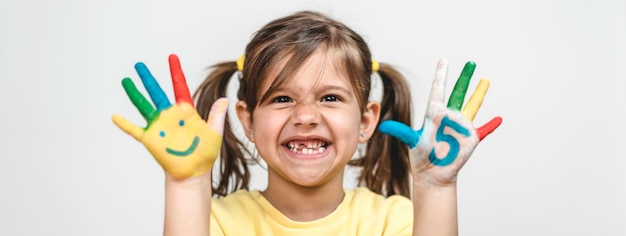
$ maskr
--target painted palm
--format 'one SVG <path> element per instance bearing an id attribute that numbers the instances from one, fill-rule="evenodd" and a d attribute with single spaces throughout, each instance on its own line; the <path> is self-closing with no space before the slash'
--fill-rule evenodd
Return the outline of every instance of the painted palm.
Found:
<path id="1" fill-rule="evenodd" d="M 118 115 L 113 116 L 113 122 L 121 129 L 143 144 L 163 168 L 167 172 L 176 178 L 181 179 L 203 174 L 210 170 L 219 153 L 222 141 L 223 127 L 228 101 L 224 99 L 220 99 L 214 103 L 209 117 L 206 122 L 201 118 L 195 109 L 178 57 L 172 53 L 169 58 L 171 76 L 176 102 L 171 104 L 165 93 L 150 72 L 144 63 L 139 62 L 134 66 L 154 105 L 147 100 L 138 90 L 130 78 L 123 78 L 122 84 L 130 100 L 146 120 L 148 125 L 144 128 L 135 125 Z"/>
<path id="2" fill-rule="evenodd" d="M 445 105 L 445 88 L 448 64 L 447 60 L 441 59 L 438 63 L 422 128 L 417 130 L 399 122 L 390 120 L 382 122 L 378 129 L 382 132 L 395 137 L 408 145 L 410 149 L 410 160 L 412 168 L 412 173 L 427 185 L 444 185 L 455 182 L 458 172 L 467 161 L 480 141 L 497 128 L 502 122 L 501 117 L 496 117 L 481 127 L 475 128 L 472 122 L 483 101 L 489 86 L 489 80 L 481 79 L 475 91 L 470 98 L 467 104 L 463 107 L 465 96 L 472 76 L 476 66 L 474 62 L 467 62 L 451 93 L 449 101 Z"/>

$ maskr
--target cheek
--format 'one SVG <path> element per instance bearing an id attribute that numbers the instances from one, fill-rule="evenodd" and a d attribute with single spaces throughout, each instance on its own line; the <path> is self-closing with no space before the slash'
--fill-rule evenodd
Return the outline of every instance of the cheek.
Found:
<path id="1" fill-rule="evenodd" d="M 359 110 L 345 110 L 341 111 L 328 112 L 325 116 L 326 116 L 326 120 L 329 124 L 337 129 L 342 131 L 345 135 L 357 135 L 359 132 L 361 124 L 361 118 Z"/>
<path id="2" fill-rule="evenodd" d="M 260 112 L 256 112 L 253 117 L 252 126 L 251 125 L 254 136 L 255 140 L 264 139 L 271 137 L 276 137 L 280 132 L 283 125 L 283 118 L 279 115 Z"/>
<path id="3" fill-rule="evenodd" d="M 253 144 L 260 157 L 264 158 L 275 156 L 278 145 L 279 136 L 282 130 L 282 126 L 283 124 L 279 121 L 279 117 L 263 115 L 259 114 L 258 116 L 255 116 L 252 124 L 253 134 Z"/>

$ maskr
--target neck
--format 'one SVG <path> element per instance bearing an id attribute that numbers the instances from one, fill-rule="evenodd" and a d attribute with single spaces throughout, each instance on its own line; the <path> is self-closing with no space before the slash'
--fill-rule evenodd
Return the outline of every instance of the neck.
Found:
<path id="1" fill-rule="evenodd" d="M 342 179 L 337 179 L 321 185 L 320 186 L 308 187 L 283 182 L 278 184 L 274 181 L 268 181 L 268 186 L 266 190 L 262 192 L 263 196 L 277 209 L 291 220 L 304 222 L 316 220 L 327 216 L 337 208 L 343 200 L 345 193 L 344 194 Z"/>

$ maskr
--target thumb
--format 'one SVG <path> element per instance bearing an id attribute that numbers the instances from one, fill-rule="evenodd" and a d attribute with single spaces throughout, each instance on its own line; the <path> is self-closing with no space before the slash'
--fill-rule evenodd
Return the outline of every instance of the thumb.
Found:
<path id="1" fill-rule="evenodd" d="M 125 132 L 130 135 L 138 141 L 140 141 L 144 131 L 143 129 L 133 124 L 121 116 L 117 114 L 112 115 L 112 120 L 116 126 L 117 126 Z"/>
<path id="2" fill-rule="evenodd" d="M 401 141 L 406 144 L 411 148 L 414 148 L 417 144 L 421 135 L 422 131 L 420 130 L 415 131 L 410 127 L 403 123 L 397 121 L 391 120 L 386 120 L 380 124 L 378 129 L 383 133 L 397 138 Z"/>
<path id="3" fill-rule="evenodd" d="M 207 124 L 221 136 L 223 136 L 224 126 L 227 111 L 229 102 L 227 98 L 220 98 L 214 102 L 211 108 L 208 119 L 207 120 Z"/>

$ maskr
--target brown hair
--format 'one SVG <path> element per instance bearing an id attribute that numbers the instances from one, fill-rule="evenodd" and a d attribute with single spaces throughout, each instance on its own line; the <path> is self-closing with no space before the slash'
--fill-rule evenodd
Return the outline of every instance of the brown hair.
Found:
<path id="1" fill-rule="evenodd" d="M 362 37 L 343 24 L 316 12 L 302 11 L 270 22 L 254 34 L 245 51 L 244 68 L 240 75 L 240 86 L 237 93 L 237 98 L 246 103 L 251 115 L 258 104 L 264 101 L 271 92 L 294 74 L 306 60 L 310 56 L 318 49 L 323 48 L 328 51 L 333 51 L 334 60 L 340 63 L 339 67 L 350 79 L 359 102 L 361 112 L 365 110 L 370 92 L 372 68 L 372 59 L 368 46 Z M 359 182 L 373 191 L 387 196 L 398 194 L 410 197 L 410 169 L 407 146 L 396 139 L 376 131 L 367 144 L 368 148 L 363 156 L 351 161 L 350 165 L 363 167 Z M 219 181 L 213 188 L 213 195 L 224 196 L 238 189 L 248 189 L 250 176 L 247 164 L 259 161 L 234 134 L 227 116 L 224 131 L 224 139 L 220 154 L 219 170 L 221 174 Z M 381 103 L 381 121 L 391 119 L 411 125 L 410 106 L 411 101 L 408 84 L 402 75 L 390 65 L 380 62 L 379 72 L 383 83 L 383 95 Z M 237 71 L 236 61 L 217 63 L 211 67 L 212 71 L 194 94 L 197 110 L 204 119 L 208 118 L 211 104 L 221 97 L 225 97 L 229 80 Z M 268 77 L 269 70 L 285 58 L 289 58 L 289 63 L 285 64 L 264 94 L 260 94 L 260 87 L 263 79 Z"/>

